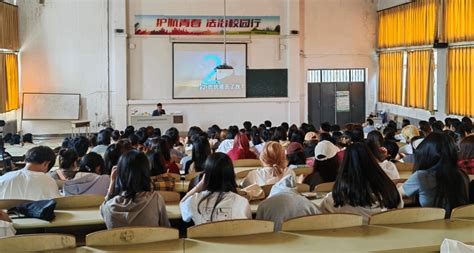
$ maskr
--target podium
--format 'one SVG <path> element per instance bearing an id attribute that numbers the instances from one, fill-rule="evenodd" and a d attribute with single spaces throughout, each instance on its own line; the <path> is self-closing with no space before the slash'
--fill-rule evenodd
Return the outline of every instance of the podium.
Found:
<path id="1" fill-rule="evenodd" d="M 163 132 L 172 127 L 177 127 L 174 125 L 178 124 L 182 124 L 183 122 L 183 116 L 174 114 L 174 115 L 149 116 L 141 115 L 131 115 L 130 117 L 130 121 L 131 125 L 135 127 L 137 129 L 143 127 L 152 126 L 155 128 L 160 128 L 162 132 Z"/>

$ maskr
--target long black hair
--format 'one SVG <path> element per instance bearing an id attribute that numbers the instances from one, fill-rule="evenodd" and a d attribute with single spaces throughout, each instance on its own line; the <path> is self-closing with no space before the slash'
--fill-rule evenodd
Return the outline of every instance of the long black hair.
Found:
<path id="1" fill-rule="evenodd" d="M 125 198 L 135 200 L 138 193 L 144 192 L 151 191 L 150 166 L 147 156 L 143 153 L 135 150 L 132 150 L 125 153 L 121 156 L 117 165 L 118 175 L 115 184 L 113 194 L 109 197 L 112 198 L 120 194 Z"/>
<path id="2" fill-rule="evenodd" d="M 334 201 L 336 207 L 341 207 L 345 205 L 365 207 L 370 207 L 378 202 L 380 208 L 392 209 L 397 207 L 402 200 L 395 185 L 381 168 L 376 159 L 365 143 L 358 142 L 353 144 L 346 149 L 343 161 L 339 170 L 332 194 Z"/>
<path id="3" fill-rule="evenodd" d="M 369 132 L 367 136 L 366 142 L 369 148 L 372 153 L 377 159 L 381 163 L 385 158 L 381 152 L 380 153 L 380 148 L 381 148 L 384 141 L 384 139 L 382 135 L 379 131 L 375 130 Z"/>
<path id="4" fill-rule="evenodd" d="M 198 204 L 198 213 L 201 214 L 200 207 L 201 203 L 206 200 L 208 202 L 210 197 L 215 193 L 219 194 L 218 195 L 213 207 L 210 217 L 212 223 L 213 215 L 216 207 L 224 197 L 227 192 L 232 192 L 237 193 L 237 186 L 235 178 L 235 174 L 233 165 L 232 161 L 226 154 L 222 153 L 214 153 L 209 156 L 204 164 L 204 180 L 203 191 L 209 191 L 209 193 L 200 200 Z"/>
<path id="5" fill-rule="evenodd" d="M 192 146 L 192 159 L 194 166 L 196 172 L 200 172 L 204 170 L 204 164 L 206 160 L 211 153 L 211 148 L 208 140 L 206 136 L 200 135 L 196 135 L 192 137 L 193 148 Z M 185 172 L 188 173 L 188 171 Z"/>
<path id="6" fill-rule="evenodd" d="M 150 163 L 150 176 L 155 176 L 163 174 L 167 172 L 167 168 L 166 167 L 164 158 L 161 152 L 160 151 L 155 149 L 156 150 L 151 150 L 146 153 L 148 159 Z"/>
<path id="7" fill-rule="evenodd" d="M 458 159 L 458 155 L 454 141 L 448 134 L 444 133 L 433 132 L 427 136 L 415 151 L 415 158 L 414 171 L 431 169 L 436 171 L 436 185 L 434 202 L 434 206 L 444 208 L 448 216 L 450 214 L 452 209 L 468 203 L 469 199 L 468 194 L 468 178 L 464 171 L 458 168 L 457 163 Z"/>

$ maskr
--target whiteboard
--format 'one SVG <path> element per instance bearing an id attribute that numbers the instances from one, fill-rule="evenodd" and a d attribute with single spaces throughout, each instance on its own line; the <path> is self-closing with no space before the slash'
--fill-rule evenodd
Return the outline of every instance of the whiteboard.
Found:
<path id="1" fill-rule="evenodd" d="M 22 120 L 78 120 L 80 111 L 80 94 L 46 93 L 23 93 L 23 97 Z"/>

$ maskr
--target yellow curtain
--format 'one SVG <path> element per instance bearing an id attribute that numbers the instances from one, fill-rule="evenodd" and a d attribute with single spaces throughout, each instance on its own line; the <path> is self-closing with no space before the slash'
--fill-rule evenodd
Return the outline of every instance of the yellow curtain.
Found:
<path id="1" fill-rule="evenodd" d="M 6 111 L 15 110 L 19 108 L 19 90 L 18 67 L 18 60 L 17 55 L 13 54 L 6 54 L 5 61 L 6 68 L 7 90 L 7 96 Z"/>
<path id="2" fill-rule="evenodd" d="M 18 50 L 20 46 L 19 45 L 19 34 L 18 11 L 18 7 L 5 3 L 0 2 L 0 49 Z"/>
<path id="3" fill-rule="evenodd" d="M 403 52 L 388 52 L 386 53 L 381 53 L 379 56 L 379 101 L 387 103 L 397 104 L 402 105 L 402 89 L 403 67 Z"/>
<path id="4" fill-rule="evenodd" d="M 468 47 L 466 48 L 451 48 L 448 52 L 448 68 L 447 97 L 448 113 L 453 114 L 471 117 L 474 117 L 474 63 L 474 47 Z"/>
<path id="5" fill-rule="evenodd" d="M 405 105 L 408 107 L 420 108 L 433 111 L 433 91 L 434 81 L 433 77 L 434 73 L 434 66 L 432 50 L 423 50 L 421 51 L 416 51 L 408 52 L 407 81 L 405 101 Z"/>
<path id="6" fill-rule="evenodd" d="M 445 0 L 444 10 L 444 14 L 443 33 L 442 35 L 443 41 L 449 42 L 453 42 L 474 41 L 474 0 Z"/>
<path id="7" fill-rule="evenodd" d="M 386 10 L 379 13 L 378 34 L 378 48 L 388 48 L 408 46 L 429 45 L 433 44 L 436 36 L 437 26 L 437 18 L 438 0 L 416 0 L 415 2 Z"/>
<path id="8" fill-rule="evenodd" d="M 0 113 L 3 113 L 7 111 L 6 109 L 7 103 L 7 80 L 5 59 L 6 55 L 0 53 Z"/>
<path id="9" fill-rule="evenodd" d="M 18 70 L 18 62 L 16 54 L 0 54 L 0 113 L 2 113 L 18 109 L 19 107 L 19 93 Z"/>

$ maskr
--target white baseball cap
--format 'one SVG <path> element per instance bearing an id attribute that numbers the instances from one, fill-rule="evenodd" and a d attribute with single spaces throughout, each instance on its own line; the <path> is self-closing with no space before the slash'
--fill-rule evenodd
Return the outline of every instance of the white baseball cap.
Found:
<path id="1" fill-rule="evenodd" d="M 320 142 L 316 145 L 314 152 L 315 154 L 315 159 L 319 161 L 324 161 L 333 158 L 340 150 L 339 148 L 329 141 L 325 140 Z"/>

